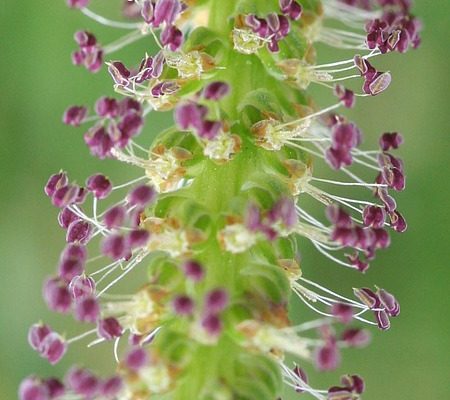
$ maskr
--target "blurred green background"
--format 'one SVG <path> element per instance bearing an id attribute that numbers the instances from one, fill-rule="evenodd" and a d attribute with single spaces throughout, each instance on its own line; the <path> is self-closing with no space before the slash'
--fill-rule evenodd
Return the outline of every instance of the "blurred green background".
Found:
<path id="1" fill-rule="evenodd" d="M 29 325 L 42 318 L 61 331 L 79 332 L 79 328 L 72 329 L 70 318 L 55 316 L 46 311 L 41 295 L 41 280 L 54 270 L 64 239 L 55 219 L 56 213 L 43 194 L 42 188 L 50 174 L 62 168 L 81 183 L 92 172 L 106 172 L 118 183 L 134 172 L 112 161 L 100 161 L 89 156 L 82 139 L 82 130 L 69 129 L 61 124 L 61 114 L 68 104 L 91 104 L 101 94 L 112 94 L 110 79 L 103 71 L 95 76 L 71 66 L 70 53 L 74 48 L 72 33 L 79 28 L 95 29 L 104 44 L 117 37 L 118 33 L 97 28 L 80 14 L 67 9 L 62 0 L 48 2 L 1 0 L 0 55 L 1 60 L 0 89 L 0 283 L 0 400 L 17 399 L 16 389 L 20 380 L 32 372 L 61 375 L 71 363 L 81 362 L 107 372 L 115 368 L 111 351 L 107 346 L 85 351 L 80 347 L 73 348 L 57 368 L 51 368 L 28 347 L 26 337 Z M 352 286 L 377 284 L 395 293 L 402 304 L 402 316 L 393 322 L 393 328 L 387 333 L 374 332 L 374 341 L 368 349 L 345 352 L 342 367 L 334 373 L 312 376 L 318 386 L 329 386 L 344 372 L 359 373 L 366 378 L 368 389 L 365 400 L 393 400 L 450 399 L 450 385 L 449 206 L 448 166 L 449 140 L 449 26 L 450 4 L 448 0 L 417 0 L 415 11 L 424 20 L 423 45 L 420 50 L 401 56 L 393 54 L 376 61 L 378 66 L 391 69 L 394 79 L 390 91 L 376 98 L 361 101 L 351 115 L 364 131 L 368 144 L 374 144 L 379 132 L 399 130 L 404 133 L 406 144 L 400 152 L 407 166 L 408 190 L 397 197 L 410 226 L 405 235 L 395 235 L 391 249 L 380 256 L 365 276 L 338 268 L 306 246 L 303 255 L 305 272 L 311 277 L 333 288 L 349 294 Z M 159 117 L 148 124 L 142 142 L 148 144 L 164 121 Z M 146 43 L 139 43 L 134 55 L 127 54 L 129 63 L 151 47 Z"/>

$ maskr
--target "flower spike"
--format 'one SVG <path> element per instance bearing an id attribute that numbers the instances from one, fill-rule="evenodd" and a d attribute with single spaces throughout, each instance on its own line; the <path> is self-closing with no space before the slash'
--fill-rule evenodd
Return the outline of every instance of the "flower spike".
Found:
<path id="1" fill-rule="evenodd" d="M 43 190 L 57 210 L 57 220 L 67 242 L 59 257 L 55 274 L 45 280 L 42 297 L 50 310 L 72 316 L 83 331 L 67 339 L 42 322 L 30 327 L 28 344 L 52 365 L 58 363 L 68 350 L 84 340 L 89 349 L 101 343 L 110 347 L 117 365 L 116 373 L 105 377 L 75 364 L 62 379 L 27 376 L 18 388 L 19 400 L 224 399 L 275 400 L 291 393 L 321 400 L 359 400 L 367 388 L 359 375 L 346 375 L 326 389 L 316 387 L 307 370 L 329 371 L 338 368 L 347 350 L 365 347 L 370 341 L 370 332 L 362 324 L 386 331 L 401 312 L 396 296 L 379 287 L 354 288 L 350 297 L 309 279 L 313 266 L 300 260 L 299 254 L 306 241 L 317 249 L 317 269 L 325 258 L 356 273 L 366 272 L 380 251 L 390 247 L 392 232 L 404 232 L 408 227 L 393 194 L 406 188 L 406 168 L 395 152 L 405 142 L 401 133 L 383 130 L 375 150 L 365 150 L 365 137 L 372 137 L 345 116 L 346 110 L 387 92 L 394 76 L 378 69 L 378 58 L 389 52 L 403 53 L 420 45 L 421 22 L 412 15 L 410 0 L 125 0 L 122 4 L 120 20 L 94 13 L 89 0 L 67 0 L 68 7 L 119 33 L 115 41 L 107 45 L 95 32 L 79 31 L 73 35 L 78 48 L 72 55 L 73 64 L 107 76 L 116 95 L 100 96 L 92 106 L 70 105 L 62 116 L 63 123 L 79 130 L 90 153 L 101 160 L 108 158 L 135 174 L 130 180 L 119 184 L 104 173 L 91 174 L 81 187 L 64 170 L 51 175 Z M 154 41 L 158 52 L 117 57 L 142 38 Z M 289 308 L 296 300 L 318 316 L 310 320 L 293 322 Z M 156 111 L 171 115 L 163 132 L 153 132 Z M 321 106 L 314 99 L 311 84 L 328 94 L 328 104 Z M 319 42 L 332 48 L 336 58 L 322 62 Z M 312 200 L 323 209 L 316 215 L 309 207 Z M 339 50 L 351 51 L 352 58 L 342 59 Z"/>

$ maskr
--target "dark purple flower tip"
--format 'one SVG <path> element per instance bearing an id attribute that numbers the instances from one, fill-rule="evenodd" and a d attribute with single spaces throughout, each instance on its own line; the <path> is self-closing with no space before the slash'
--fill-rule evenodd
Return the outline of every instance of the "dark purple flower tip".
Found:
<path id="1" fill-rule="evenodd" d="M 135 348 L 130 351 L 126 356 L 124 361 L 127 368 L 133 371 L 137 371 L 147 365 L 149 361 L 149 357 L 146 351 L 142 348 Z"/>
<path id="2" fill-rule="evenodd" d="M 91 0 L 65 0 L 67 1 L 67 5 L 71 8 L 79 8 L 77 9 L 83 8 L 88 6 Z"/>
<path id="3" fill-rule="evenodd" d="M 88 222 L 80 220 L 76 220 L 71 223 L 67 229 L 66 240 L 69 243 L 73 243 L 86 244 L 90 240 L 92 232 L 92 226 Z"/>
<path id="4" fill-rule="evenodd" d="M 258 231 L 261 227 L 261 212 L 259 207 L 255 204 L 250 204 L 247 209 L 247 211 L 245 217 L 245 225 L 247 229 L 253 232 L 254 232 Z"/>
<path id="5" fill-rule="evenodd" d="M 86 107 L 82 106 L 71 106 L 64 112 L 63 119 L 63 123 L 67 125 L 75 126 L 76 127 L 81 125 L 84 121 L 87 115 L 88 111 Z"/>
<path id="6" fill-rule="evenodd" d="M 353 308 L 350 306 L 346 304 L 338 303 L 334 303 L 331 308 L 331 313 L 341 322 L 345 324 L 347 324 L 351 322 L 353 318 Z"/>
<path id="7" fill-rule="evenodd" d="M 359 55 L 354 56 L 354 63 L 355 67 L 359 70 L 361 74 L 366 80 L 371 81 L 376 75 L 377 74 L 377 70 L 370 64 L 368 60 L 364 58 Z"/>
<path id="8" fill-rule="evenodd" d="M 328 219 L 331 223 L 337 227 L 342 228 L 350 228 L 354 225 L 350 215 L 337 205 L 333 204 L 328 206 L 326 210 L 326 215 Z"/>
<path id="9" fill-rule="evenodd" d="M 113 135 L 102 126 L 96 126 L 91 129 L 84 135 L 84 139 L 90 150 L 91 154 L 101 159 L 111 156 L 111 151 L 114 146 Z"/>
<path id="10" fill-rule="evenodd" d="M 356 375 L 345 375 L 341 377 L 341 383 L 346 387 L 352 391 L 354 393 L 358 394 L 362 394 L 365 390 L 365 383 L 363 379 L 360 376 Z"/>
<path id="11" fill-rule="evenodd" d="M 179 50 L 183 43 L 184 37 L 182 31 L 175 26 L 168 26 L 161 31 L 160 38 L 162 45 L 168 47 L 171 51 L 175 51 Z"/>
<path id="12" fill-rule="evenodd" d="M 279 0 L 279 5 L 281 10 L 285 15 L 289 16 L 292 20 L 296 20 L 300 19 L 302 14 L 303 10 L 302 6 L 295 0 Z"/>
<path id="13" fill-rule="evenodd" d="M 79 66 L 83 64 L 86 58 L 85 54 L 81 51 L 76 51 L 71 54 L 72 65 Z"/>
<path id="14" fill-rule="evenodd" d="M 353 290 L 356 297 L 357 297 L 366 305 L 371 309 L 378 308 L 381 306 L 381 302 L 378 296 L 371 289 L 367 288 L 354 288 Z"/>
<path id="15" fill-rule="evenodd" d="M 97 45 L 97 40 L 95 36 L 91 33 L 87 31 L 79 31 L 75 32 L 74 37 L 75 42 L 79 45 L 81 49 L 90 50 L 90 51 L 95 50 L 95 46 Z"/>
<path id="16" fill-rule="evenodd" d="M 206 86 L 203 92 L 203 97 L 204 95 L 205 99 L 217 101 L 229 94 L 230 90 L 230 86 L 225 82 L 220 81 L 216 81 L 211 83 Z"/>
<path id="17" fill-rule="evenodd" d="M 394 317 L 398 316 L 400 313 L 400 304 L 392 294 L 388 292 L 383 289 L 378 288 L 377 293 L 377 295 L 389 316 Z"/>
<path id="18" fill-rule="evenodd" d="M 67 229 L 72 222 L 80 220 L 80 217 L 78 216 L 72 211 L 67 207 L 66 207 L 60 211 L 58 215 L 58 222 L 61 227 L 65 229 Z"/>
<path id="19" fill-rule="evenodd" d="M 154 59 L 146 54 L 144 58 L 143 58 L 139 67 L 138 73 L 134 76 L 134 79 L 136 83 L 142 83 L 152 78 L 154 63 Z"/>
<path id="20" fill-rule="evenodd" d="M 254 14 L 250 14 L 246 16 L 245 17 L 245 24 L 249 27 L 255 32 L 257 32 L 260 28 L 262 24 L 261 20 L 255 15 Z"/>
<path id="21" fill-rule="evenodd" d="M 340 363 L 340 353 L 338 348 L 335 342 L 329 340 L 323 346 L 318 348 L 315 353 L 314 360 L 316 368 L 321 371 L 330 371 L 336 369 Z"/>
<path id="22" fill-rule="evenodd" d="M 289 20 L 286 16 L 282 15 L 278 15 L 280 26 L 279 31 L 275 32 L 275 36 L 278 41 L 286 37 L 289 33 L 291 29 L 291 24 Z"/>
<path id="23" fill-rule="evenodd" d="M 100 97 L 102 98 L 98 99 L 95 105 L 95 110 L 98 116 L 101 117 L 106 117 L 113 118 L 117 116 L 118 115 L 119 107 L 118 101 L 116 99 L 108 97 Z"/>
<path id="24" fill-rule="evenodd" d="M 111 192 L 113 187 L 111 182 L 105 175 L 101 174 L 96 174 L 91 176 L 87 179 L 86 184 L 87 190 L 91 191 L 95 197 L 99 199 L 103 199 L 107 197 Z"/>
<path id="25" fill-rule="evenodd" d="M 63 208 L 74 203 L 77 199 L 80 190 L 79 186 L 75 185 L 67 185 L 58 188 L 52 195 L 52 204 L 59 208 Z"/>
<path id="26" fill-rule="evenodd" d="M 378 73 L 374 79 L 367 79 L 363 87 L 364 92 L 373 96 L 375 96 L 381 93 L 387 89 L 391 83 L 392 79 L 390 72 L 384 72 L 382 73 Z"/>
<path id="27" fill-rule="evenodd" d="M 176 314 L 185 316 L 190 315 L 193 313 L 194 307 L 194 302 L 189 296 L 185 295 L 181 295 L 176 297 L 175 297 L 172 303 L 172 305 L 173 309 Z"/>
<path id="28" fill-rule="evenodd" d="M 76 319 L 80 321 L 85 322 L 95 323 L 99 317 L 100 313 L 100 306 L 96 298 L 92 296 L 86 296 L 88 297 L 83 297 L 79 299 L 75 302 L 74 315 Z"/>
<path id="29" fill-rule="evenodd" d="M 91 399 L 95 397 L 98 393 L 100 386 L 100 381 L 90 370 L 73 367 L 67 374 L 65 378 L 67 385 L 72 391 L 81 396 L 84 396 L 85 399 Z"/>
<path id="30" fill-rule="evenodd" d="M 111 258 L 114 260 L 118 260 L 123 259 L 128 257 L 131 251 L 129 245 L 125 239 L 125 237 L 119 234 L 111 234 L 103 239 L 101 246 L 102 254 Z"/>
<path id="31" fill-rule="evenodd" d="M 30 345 L 34 350 L 39 351 L 42 345 L 42 343 L 46 336 L 50 334 L 52 331 L 50 327 L 41 323 L 37 324 L 35 324 L 30 327 L 28 334 L 28 341 Z"/>
<path id="32" fill-rule="evenodd" d="M 90 0 L 67 0 L 67 5 L 71 8 L 82 8 L 87 7 L 90 2 Z"/>
<path id="33" fill-rule="evenodd" d="M 208 292 L 205 297 L 204 303 L 206 314 L 216 314 L 224 310 L 228 306 L 229 302 L 229 295 L 226 289 L 221 288 L 217 288 Z"/>
<path id="34" fill-rule="evenodd" d="M 195 282 L 199 282 L 199 281 L 203 280 L 205 273 L 203 266 L 198 262 L 193 260 L 188 260 L 181 265 L 181 268 L 187 278 L 188 278 Z"/>
<path id="35" fill-rule="evenodd" d="M 349 260 L 349 263 L 361 272 L 364 273 L 368 270 L 370 266 L 368 262 L 363 260 L 357 252 L 353 254 L 347 255 L 347 259 Z"/>
<path id="36" fill-rule="evenodd" d="M 92 296 L 95 294 L 96 286 L 95 280 L 93 278 L 83 275 L 78 275 L 73 278 L 70 282 L 69 287 L 69 291 L 71 295 L 74 300 L 78 300 L 83 297 Z"/>
<path id="37" fill-rule="evenodd" d="M 153 22 L 154 16 L 154 5 L 152 1 L 150 0 L 145 0 L 142 2 L 141 15 L 142 17 L 147 24 L 149 24 Z"/>
<path id="38" fill-rule="evenodd" d="M 141 220 L 142 216 L 145 211 L 145 207 L 137 207 L 129 211 L 129 219 L 130 227 L 135 229 L 139 229 L 142 221 Z"/>
<path id="39" fill-rule="evenodd" d="M 355 103 L 355 97 L 354 92 L 348 89 L 347 89 L 341 85 L 336 85 L 334 89 L 335 94 L 346 108 L 353 108 Z"/>
<path id="40" fill-rule="evenodd" d="M 383 151 L 387 151 L 391 149 L 397 149 L 404 142 L 403 137 L 402 135 L 396 132 L 392 132 L 394 133 L 385 133 L 381 136 L 379 141 L 380 147 Z"/>
<path id="41" fill-rule="evenodd" d="M 154 18 L 152 22 L 153 26 L 157 28 L 163 23 L 169 26 L 172 25 L 182 10 L 180 0 L 159 0 L 156 4 L 154 11 Z"/>
<path id="42" fill-rule="evenodd" d="M 308 383 L 308 377 L 304 369 L 301 368 L 297 365 L 295 365 L 293 369 L 294 374 L 299 378 L 306 384 Z M 297 393 L 302 393 L 305 391 L 299 386 L 297 386 L 296 389 L 295 389 Z"/>
<path id="43" fill-rule="evenodd" d="M 353 229 L 355 233 L 357 238 L 356 241 L 356 246 L 362 249 L 371 249 L 376 242 L 377 237 L 373 230 L 369 228 L 363 228 L 359 226 L 357 226 Z"/>
<path id="44" fill-rule="evenodd" d="M 119 103 L 119 115 L 123 116 L 129 114 L 131 111 L 140 115 L 142 112 L 142 108 L 141 103 L 131 98 L 123 98 Z"/>
<path id="45" fill-rule="evenodd" d="M 272 32 L 276 32 L 279 31 L 280 27 L 280 20 L 279 16 L 275 13 L 269 13 L 266 18 L 267 23 L 269 28 Z"/>
<path id="46" fill-rule="evenodd" d="M 61 188 L 66 187 L 68 183 L 68 178 L 66 172 L 61 171 L 57 174 L 51 175 L 47 182 L 47 183 L 44 188 L 44 191 L 47 196 L 52 197 L 55 193 L 57 191 Z"/>
<path id="47" fill-rule="evenodd" d="M 325 158 L 328 163 L 332 168 L 336 170 L 340 169 L 344 166 L 349 166 L 352 164 L 353 160 L 352 156 L 350 152 L 350 149 L 342 147 L 336 148 L 330 147 L 332 148 L 327 149 L 325 153 Z"/>
<path id="48" fill-rule="evenodd" d="M 159 51 L 156 55 L 153 60 L 151 76 L 154 78 L 158 78 L 162 75 L 164 67 L 165 62 L 166 62 L 165 56 L 163 51 Z"/>
<path id="49" fill-rule="evenodd" d="M 67 344 L 60 335 L 55 332 L 51 332 L 44 338 L 39 349 L 38 350 L 42 357 L 47 359 L 50 364 L 54 365 L 58 363 L 63 357 L 67 350 Z"/>
<path id="50" fill-rule="evenodd" d="M 352 393 L 350 389 L 343 387 L 334 386 L 334 387 L 329 388 L 327 395 L 327 400 L 352 400 L 355 398 Z"/>
<path id="51" fill-rule="evenodd" d="M 389 195 L 387 189 L 384 187 L 379 187 L 375 192 L 375 196 L 379 198 L 383 203 L 386 209 L 389 213 L 394 212 L 397 207 L 396 201 L 393 197 Z M 377 179 L 377 183 L 384 183 L 383 179 L 381 178 L 381 179 Z"/>
<path id="52" fill-rule="evenodd" d="M 39 378 L 33 376 L 29 376 L 21 382 L 19 389 L 19 400 L 50 400 L 50 398 L 48 390 L 43 383 Z"/>
<path id="53" fill-rule="evenodd" d="M 107 379 L 102 382 L 101 382 L 100 386 L 99 391 L 100 396 L 104 397 L 107 399 L 116 399 L 118 395 L 119 395 L 123 388 L 123 381 L 120 377 L 116 376 Z"/>
<path id="54" fill-rule="evenodd" d="M 379 329 L 384 330 L 388 330 L 390 327 L 390 323 L 389 316 L 387 312 L 383 310 L 379 310 L 374 312 L 376 321 L 378 325 Z"/>
<path id="55" fill-rule="evenodd" d="M 169 95 L 173 94 L 179 90 L 180 88 L 179 84 L 175 81 L 171 80 L 166 80 L 168 81 L 163 81 L 153 86 L 151 90 L 152 95 L 157 98 L 165 95 Z"/>
<path id="56" fill-rule="evenodd" d="M 356 230 L 351 228 L 336 227 L 333 230 L 330 237 L 333 241 L 337 242 L 343 246 L 348 247 L 355 247 L 358 243 L 358 236 Z"/>
<path id="57" fill-rule="evenodd" d="M 371 339 L 370 333 L 367 330 L 355 328 L 351 328 L 346 330 L 342 333 L 341 338 L 348 346 L 353 347 L 364 347 L 368 345 Z"/>
<path id="58" fill-rule="evenodd" d="M 279 52 L 279 47 L 278 40 L 277 40 L 274 35 L 268 45 L 269 46 L 267 46 L 270 52 L 275 53 Z"/>
<path id="59" fill-rule="evenodd" d="M 390 187 L 397 191 L 401 191 L 405 189 L 406 184 L 406 180 L 404 172 L 403 162 L 399 159 L 387 153 L 383 153 L 378 155 L 378 163 L 381 168 L 381 176 L 383 183 L 385 183 Z"/>
<path id="60" fill-rule="evenodd" d="M 389 247 L 390 245 L 390 238 L 389 234 L 386 230 L 382 229 L 373 229 L 372 231 L 375 236 L 374 237 L 374 243 L 376 248 L 384 249 Z"/>
<path id="61" fill-rule="evenodd" d="M 208 113 L 208 109 L 204 106 L 198 105 L 192 102 L 188 102 L 180 105 L 175 109 L 174 118 L 176 122 L 180 129 L 186 130 L 192 127 L 200 129 L 204 119 Z"/>
<path id="62" fill-rule="evenodd" d="M 202 319 L 201 324 L 203 328 L 209 335 L 214 336 L 219 336 L 223 329 L 223 325 L 222 321 L 218 315 L 212 314 L 208 314 Z"/>
<path id="63" fill-rule="evenodd" d="M 397 211 L 395 211 L 389 214 L 391 224 L 394 230 L 400 233 L 406 232 L 407 228 L 407 223 L 404 217 Z"/>
<path id="64" fill-rule="evenodd" d="M 108 229 L 120 227 L 123 223 L 125 219 L 126 214 L 126 210 L 124 206 L 117 205 L 107 210 L 104 215 L 103 221 L 106 226 Z"/>
<path id="65" fill-rule="evenodd" d="M 66 313 L 70 311 L 72 303 L 72 299 L 66 282 L 59 278 L 54 278 L 46 281 L 44 285 L 43 292 L 43 296 L 46 303 L 50 310 L 62 313 Z"/>
<path id="66" fill-rule="evenodd" d="M 130 139 L 140 134 L 142 128 L 144 123 L 144 121 L 140 113 L 135 111 L 136 110 L 131 110 L 126 114 L 118 124 L 118 128 L 121 134 L 119 145 L 123 147 L 127 144 Z"/>
<path id="67" fill-rule="evenodd" d="M 74 203 L 80 205 L 84 203 L 87 197 L 88 193 L 89 192 L 85 189 L 87 188 L 80 187 L 79 189 L 76 197 Z"/>
<path id="68" fill-rule="evenodd" d="M 121 337 L 123 333 L 123 329 L 121 325 L 117 319 L 112 317 L 102 319 L 98 321 L 97 328 L 98 336 L 103 338 L 106 340 L 111 340 L 115 338 Z"/>
<path id="69" fill-rule="evenodd" d="M 59 398 L 65 394 L 65 387 L 64 385 L 59 379 L 55 378 L 49 378 L 45 380 L 44 379 L 43 384 L 48 392 L 50 399 L 55 399 Z"/>
<path id="70" fill-rule="evenodd" d="M 84 271 L 84 263 L 81 259 L 73 257 L 68 258 L 62 257 L 59 262 L 58 271 L 59 276 L 66 282 L 70 282 L 75 276 L 81 275 Z"/>
<path id="71" fill-rule="evenodd" d="M 375 228 L 382 228 L 385 223 L 386 213 L 384 209 L 380 207 L 376 206 L 366 206 L 363 211 L 363 221 L 365 226 L 369 226 Z"/>
<path id="72" fill-rule="evenodd" d="M 362 140 L 362 136 L 361 132 L 357 126 L 353 123 L 339 123 L 334 125 L 332 131 L 332 148 L 337 149 L 343 148 L 344 149 L 351 149 L 356 147 L 360 144 Z"/>
<path id="73" fill-rule="evenodd" d="M 272 208 L 269 213 L 269 217 L 273 222 L 277 221 L 281 221 L 286 228 L 290 229 L 294 227 L 298 222 L 298 217 L 295 206 L 295 202 L 291 199 L 286 197 L 283 197 L 276 202 Z"/>
<path id="74" fill-rule="evenodd" d="M 122 62 L 118 61 L 113 61 L 108 64 L 108 71 L 115 83 L 120 86 L 127 86 L 129 83 L 128 77 L 130 79 L 131 73 L 125 66 Z M 99 114 L 105 110 L 103 109 L 97 110 L 97 114 Z"/>
<path id="75" fill-rule="evenodd" d="M 222 123 L 219 121 L 206 120 L 204 121 L 203 121 L 200 127 L 201 128 L 197 130 L 197 133 L 200 137 L 204 139 L 211 140 L 217 137 L 219 133 L 222 128 Z"/>
<path id="76" fill-rule="evenodd" d="M 98 72 L 101 68 L 103 64 L 103 51 L 99 49 L 96 49 L 95 51 L 87 55 L 84 61 L 85 66 L 87 70 L 93 73 L 94 73 Z"/>
<path id="77" fill-rule="evenodd" d="M 129 233 L 127 238 L 128 242 L 131 247 L 131 248 L 135 248 L 144 247 L 148 242 L 150 237 L 150 233 L 148 231 L 141 229 L 134 229 Z"/>
<path id="78" fill-rule="evenodd" d="M 78 244 L 68 244 L 65 248 L 61 254 L 61 260 L 76 259 L 83 263 L 84 264 L 87 258 L 87 251 L 85 246 Z"/>
<path id="79" fill-rule="evenodd" d="M 133 206 L 138 206 L 143 207 L 147 206 L 155 200 L 156 196 L 156 192 L 152 186 L 146 185 L 142 185 L 133 189 L 129 194 L 127 198 L 130 205 Z"/>

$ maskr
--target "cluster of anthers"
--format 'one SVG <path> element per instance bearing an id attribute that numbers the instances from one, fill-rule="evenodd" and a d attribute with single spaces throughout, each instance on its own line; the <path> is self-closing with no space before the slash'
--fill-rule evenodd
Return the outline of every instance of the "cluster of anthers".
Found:
<path id="1" fill-rule="evenodd" d="M 410 13 L 410 0 L 127 0 L 123 5 L 123 20 L 111 20 L 93 11 L 89 0 L 68 0 L 68 5 L 103 25 L 129 33 L 104 47 L 91 32 L 81 31 L 74 36 L 79 48 L 72 56 L 74 65 L 83 65 L 91 72 L 107 70 L 121 99 L 109 96 L 99 98 L 92 114 L 83 106 L 72 106 L 64 113 L 63 123 L 77 127 L 91 123 L 83 137 L 92 154 L 101 159 L 110 158 L 136 168 L 138 174 L 133 180 L 116 185 L 105 174 L 95 173 L 82 186 L 70 181 L 66 171 L 51 175 L 44 191 L 58 211 L 58 224 L 65 230 L 67 244 L 61 254 L 56 274 L 45 281 L 43 295 L 50 310 L 70 315 L 89 328 L 70 338 L 58 333 L 45 323 L 34 324 L 29 331 L 29 345 L 52 364 L 57 364 L 76 342 L 88 340 L 88 347 L 111 341 L 117 366 L 111 377 L 100 377 L 84 367 L 73 366 L 64 379 L 27 377 L 18 390 L 21 400 L 145 399 L 178 400 L 276 400 L 290 392 L 325 400 L 357 400 L 364 391 L 364 381 L 357 375 L 344 375 L 340 385 L 321 390 L 311 386 L 305 368 L 311 362 L 320 372 L 338 368 L 342 349 L 365 346 L 371 338 L 360 322 L 386 330 L 401 310 L 394 296 L 382 288 L 354 288 L 354 297 L 341 295 L 305 277 L 309 267 L 301 268 L 298 247 L 307 239 L 323 255 L 343 267 L 365 272 L 379 250 L 390 246 L 389 229 L 404 232 L 407 226 L 391 193 L 406 188 L 403 162 L 391 153 L 404 142 L 400 133 L 382 133 L 378 150 L 360 150 L 364 136 L 355 123 L 347 120 L 338 110 L 353 107 L 357 98 L 375 96 L 385 91 L 391 82 L 391 73 L 376 70 L 373 59 L 394 50 L 402 53 L 419 45 L 420 22 Z M 156 136 L 151 145 L 136 141 L 154 111 L 173 111 L 174 124 Z M 154 55 L 137 56 L 127 63 L 110 58 L 115 52 L 149 37 L 160 50 Z M 292 293 L 320 318 L 293 324 L 287 312 Z M 318 43 L 353 52 L 352 58 L 317 65 Z M 132 294 L 113 292 L 123 279 L 146 265 L 147 276 Z M 306 90 L 313 84 L 321 85 L 337 99 L 332 105 L 319 109 Z M 341 179 L 320 178 L 313 169 L 314 162 L 323 160 Z M 314 215 L 308 208 L 308 196 L 324 206 L 324 218 Z M 360 80 L 363 89 L 352 90 L 341 83 Z"/>

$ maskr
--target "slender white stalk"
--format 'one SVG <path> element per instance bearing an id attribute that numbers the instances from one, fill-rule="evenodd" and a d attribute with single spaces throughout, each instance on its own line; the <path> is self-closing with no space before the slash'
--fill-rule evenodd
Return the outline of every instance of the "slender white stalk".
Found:
<path id="1" fill-rule="evenodd" d="M 306 116 L 297 120 L 292 121 L 277 125 L 277 128 L 281 128 L 286 127 L 300 123 L 307 120 L 312 119 L 327 113 L 336 109 L 342 106 L 342 105 L 343 104 L 340 103 L 333 105 L 321 110 L 317 112 Z"/>
<path id="2" fill-rule="evenodd" d="M 139 182 L 144 179 L 149 179 L 144 175 L 140 177 L 117 186 L 114 186 L 112 190 L 116 190 L 124 188 Z"/>
<path id="3" fill-rule="evenodd" d="M 97 294 L 97 297 L 101 297 L 104 293 L 121 280 L 135 268 L 149 253 L 149 251 L 142 251 L 141 253 L 137 255 L 133 261 L 128 265 L 121 275 L 120 275 L 115 279 L 111 282 L 103 289 Z"/>
<path id="4" fill-rule="evenodd" d="M 117 51 L 128 45 L 146 36 L 140 31 L 134 31 L 129 34 L 124 36 L 116 41 L 108 45 L 103 48 L 105 56 L 106 55 L 107 55 Z"/>
<path id="5" fill-rule="evenodd" d="M 311 180 L 325 183 L 329 183 L 334 185 L 345 186 L 354 186 L 373 187 L 387 187 L 387 185 L 385 184 L 373 184 L 365 183 L 343 182 L 331 180 L 316 178 L 312 177 Z"/>
<path id="6" fill-rule="evenodd" d="M 130 29 L 132 30 L 139 29 L 143 26 L 139 23 L 130 23 L 115 21 L 106 18 L 94 12 L 87 8 L 82 8 L 81 11 L 83 14 L 92 19 L 98 23 L 105 26 L 121 29 Z"/>
<path id="7" fill-rule="evenodd" d="M 341 260 L 336 257 L 335 257 L 330 254 L 325 250 L 322 248 L 320 242 L 313 240 L 311 240 L 314 246 L 318 251 L 331 260 L 345 267 L 352 269 L 356 269 L 354 266 Z"/>
<path id="8" fill-rule="evenodd" d="M 310 321 L 297 325 L 295 325 L 291 327 L 284 328 L 285 330 L 299 332 L 303 332 L 321 327 L 321 326 L 329 324 L 334 322 L 334 319 L 330 318 L 320 318 L 322 319 L 318 319 Z"/>
<path id="9" fill-rule="evenodd" d="M 77 336 L 67 340 L 66 343 L 69 344 L 73 343 L 80 340 L 97 332 L 97 330 L 95 329 L 88 331 L 81 334 Z"/>

